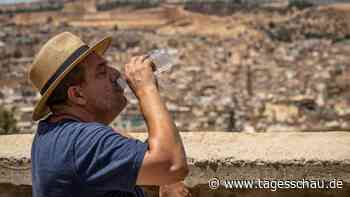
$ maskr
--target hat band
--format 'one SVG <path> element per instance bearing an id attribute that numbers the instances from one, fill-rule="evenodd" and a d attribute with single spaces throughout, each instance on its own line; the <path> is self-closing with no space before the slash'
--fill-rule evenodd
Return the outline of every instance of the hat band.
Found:
<path id="1" fill-rule="evenodd" d="M 89 50 L 89 46 L 85 45 L 84 45 L 80 47 L 69 56 L 64 62 L 50 78 L 45 84 L 41 90 L 40 92 L 42 96 L 43 95 L 54 81 L 66 70 L 66 68 L 70 66 L 75 60 L 81 56 L 81 54 L 82 54 L 88 50 Z"/>

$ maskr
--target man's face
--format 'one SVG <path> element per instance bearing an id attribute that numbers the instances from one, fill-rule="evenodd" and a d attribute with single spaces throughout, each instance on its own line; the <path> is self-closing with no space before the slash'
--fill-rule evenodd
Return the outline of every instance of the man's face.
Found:
<path id="1" fill-rule="evenodd" d="M 85 81 L 82 86 L 82 91 L 86 98 L 87 102 L 86 107 L 89 112 L 104 120 L 109 123 L 124 109 L 127 103 L 127 99 L 123 96 L 123 90 L 120 86 L 116 87 L 112 85 L 112 80 L 120 76 L 120 72 L 117 70 L 107 65 L 107 61 L 102 57 L 94 53 L 92 53 L 80 63 L 85 67 Z"/>

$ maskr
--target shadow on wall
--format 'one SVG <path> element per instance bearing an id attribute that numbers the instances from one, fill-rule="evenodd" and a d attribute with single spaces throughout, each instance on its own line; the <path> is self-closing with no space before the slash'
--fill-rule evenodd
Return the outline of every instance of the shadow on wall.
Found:
<path id="1" fill-rule="evenodd" d="M 32 187 L 27 185 L 22 185 L 18 186 L 10 184 L 0 184 L 0 197 L 31 197 L 32 195 Z"/>
<path id="2" fill-rule="evenodd" d="M 192 197 L 281 197 L 279 196 L 288 197 L 296 197 L 294 196 L 303 197 L 350 197 L 350 185 L 343 185 L 343 189 L 328 189 L 318 190 L 306 189 L 300 190 L 302 189 L 289 190 L 285 189 L 274 192 L 269 190 L 234 190 L 236 191 L 223 189 L 211 190 L 209 189 L 207 184 L 202 184 L 190 189 Z M 0 184 L 0 197 L 32 197 L 32 191 L 31 186 L 23 185 L 18 186 L 10 184 Z M 144 189 L 146 190 L 147 197 L 154 197 L 158 196 L 158 191 L 156 187 L 148 187 Z"/>

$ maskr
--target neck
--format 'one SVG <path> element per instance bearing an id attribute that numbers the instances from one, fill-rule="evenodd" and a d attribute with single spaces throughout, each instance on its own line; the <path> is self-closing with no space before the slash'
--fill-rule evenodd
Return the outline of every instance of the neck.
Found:
<path id="1" fill-rule="evenodd" d="M 51 119 L 51 121 L 56 122 L 63 119 L 68 118 L 74 119 L 83 122 L 98 122 L 105 123 L 97 118 L 99 117 L 94 116 L 94 114 L 87 111 L 83 109 L 79 108 L 74 108 L 66 107 L 59 110 L 55 110 Z"/>

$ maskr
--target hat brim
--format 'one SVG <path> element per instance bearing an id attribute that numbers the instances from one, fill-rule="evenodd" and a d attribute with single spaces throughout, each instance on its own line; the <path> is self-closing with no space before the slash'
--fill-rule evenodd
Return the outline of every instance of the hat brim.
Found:
<path id="1" fill-rule="evenodd" d="M 111 43 L 112 39 L 110 36 L 108 36 L 99 41 L 94 44 L 86 51 L 79 56 L 72 64 L 68 66 L 64 72 L 56 79 L 42 96 L 36 105 L 33 112 L 32 117 L 33 120 L 36 121 L 41 119 L 49 114 L 50 110 L 46 103 L 49 97 L 52 93 L 53 91 L 67 74 L 86 57 L 92 52 L 95 52 L 100 55 L 103 55 L 109 47 Z"/>

